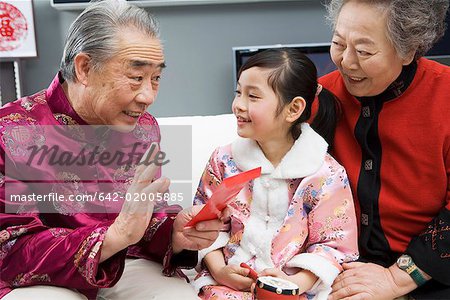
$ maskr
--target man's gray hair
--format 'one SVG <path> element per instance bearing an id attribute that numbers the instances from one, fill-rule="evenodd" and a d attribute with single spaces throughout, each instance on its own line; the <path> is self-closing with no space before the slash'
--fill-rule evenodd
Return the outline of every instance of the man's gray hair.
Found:
<path id="1" fill-rule="evenodd" d="M 376 6 L 386 12 L 387 16 L 387 35 L 400 57 L 405 58 L 412 52 L 415 52 L 415 60 L 426 54 L 431 48 L 444 34 L 446 27 L 445 18 L 449 5 L 449 0 L 357 0 L 358 3 L 365 3 Z M 338 15 L 344 4 L 355 0 L 332 0 L 327 4 L 328 18 L 334 29 L 336 25 Z"/>
<path id="2" fill-rule="evenodd" d="M 127 3 L 123 0 L 105 0 L 101 1 L 93 1 L 89 5 L 76 19 L 70 27 L 66 41 L 63 55 L 60 66 L 60 70 L 64 79 L 75 83 L 76 79 L 74 64 L 74 57 L 81 52 L 85 53 L 90 56 L 92 67 L 97 70 L 100 70 L 104 63 L 114 56 L 117 52 L 117 32 L 121 29 L 129 27 L 133 27 L 151 37 L 159 38 L 159 26 L 157 20 L 150 14 L 143 9 Z"/>

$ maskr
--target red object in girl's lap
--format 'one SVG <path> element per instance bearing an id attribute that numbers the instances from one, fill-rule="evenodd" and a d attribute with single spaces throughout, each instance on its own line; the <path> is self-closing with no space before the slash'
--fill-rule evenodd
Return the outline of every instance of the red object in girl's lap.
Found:
<path id="1" fill-rule="evenodd" d="M 299 300 L 299 287 L 295 284 L 289 281 L 280 278 L 269 276 L 262 276 L 257 279 L 256 283 L 255 292 L 255 298 L 258 300 Z"/>
<path id="2" fill-rule="evenodd" d="M 250 270 L 249 274 L 247 276 L 256 281 L 258 277 L 258 276 L 257 272 L 250 267 L 250 266 L 245 263 L 241 263 L 240 266 L 240 267 L 245 268 Z"/>

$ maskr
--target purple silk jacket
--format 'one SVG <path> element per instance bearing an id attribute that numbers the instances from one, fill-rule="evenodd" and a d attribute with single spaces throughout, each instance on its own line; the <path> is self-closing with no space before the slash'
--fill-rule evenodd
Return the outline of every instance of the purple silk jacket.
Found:
<path id="1" fill-rule="evenodd" d="M 163 263 L 165 275 L 173 275 L 180 264 L 187 267 L 196 265 L 196 253 L 181 254 L 172 256 L 171 243 L 172 227 L 176 214 L 182 207 L 158 203 L 145 235 L 140 242 L 116 254 L 104 262 L 99 263 L 101 246 L 108 228 L 117 216 L 122 202 L 110 204 L 87 203 L 84 207 L 81 203 L 64 201 L 43 204 L 38 202 L 14 203 L 10 201 L 10 195 L 28 194 L 32 191 L 42 195 L 51 192 L 66 195 L 103 193 L 121 200 L 134 175 L 136 164 L 125 166 L 106 164 L 72 166 L 62 171 L 60 166 L 53 164 L 42 165 L 35 160 L 29 162 L 30 146 L 56 145 L 70 151 L 99 141 L 94 131 L 80 135 L 78 129 L 82 127 L 89 127 L 72 108 L 61 86 L 63 80 L 58 73 L 48 89 L 8 104 L 0 109 L 0 214 L 0 299 L 14 288 L 36 285 L 51 285 L 75 289 L 94 300 L 98 289 L 113 286 L 120 278 L 124 268 L 125 257 L 143 258 Z M 140 146 L 138 150 L 141 156 L 145 150 L 142 145 L 160 141 L 159 127 L 154 117 L 146 112 L 139 120 L 134 130 L 129 133 L 113 132 L 113 138 L 106 139 L 102 149 L 119 149 L 125 153 L 134 145 Z M 78 135 L 59 134 L 50 136 L 45 133 L 47 127 L 56 132 L 60 128 L 75 128 Z"/>

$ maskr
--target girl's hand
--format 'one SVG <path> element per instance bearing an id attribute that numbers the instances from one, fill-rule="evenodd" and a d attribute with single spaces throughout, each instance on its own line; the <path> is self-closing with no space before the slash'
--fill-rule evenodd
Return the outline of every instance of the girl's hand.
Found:
<path id="1" fill-rule="evenodd" d="M 251 278 L 247 277 L 249 273 L 249 269 L 243 268 L 237 265 L 226 265 L 214 274 L 212 274 L 216 281 L 221 284 L 229 287 L 235 290 L 242 291 L 250 291 L 251 284 L 255 282 Z"/>
<path id="2" fill-rule="evenodd" d="M 307 270 L 302 270 L 290 276 L 286 274 L 281 270 L 273 268 L 269 268 L 271 269 L 266 269 L 261 272 L 258 276 L 271 276 L 284 279 L 296 284 L 299 288 L 300 295 L 301 294 L 312 288 L 312 287 L 318 278 L 315 274 Z"/>
<path id="3" fill-rule="evenodd" d="M 291 278 L 290 280 L 290 276 L 289 276 L 279 269 L 273 268 L 267 268 L 269 269 L 265 269 L 259 274 L 257 275 L 262 276 L 270 276 L 284 279 L 295 283 Z"/>

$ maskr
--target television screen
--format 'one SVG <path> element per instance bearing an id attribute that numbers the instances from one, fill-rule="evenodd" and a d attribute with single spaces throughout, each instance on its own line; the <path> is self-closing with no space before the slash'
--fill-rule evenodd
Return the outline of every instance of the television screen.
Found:
<path id="1" fill-rule="evenodd" d="M 277 45 L 256 46 L 238 47 L 233 47 L 234 68 L 233 72 L 234 78 L 234 83 L 238 82 L 237 81 L 237 76 L 238 72 L 241 67 L 248 59 L 250 57 L 257 53 L 268 49 L 285 47 L 298 49 L 312 60 L 316 66 L 318 73 L 319 77 L 337 69 L 332 61 L 329 53 L 330 47 L 330 43 L 323 43 L 317 44 L 299 44 Z"/>

